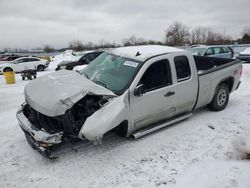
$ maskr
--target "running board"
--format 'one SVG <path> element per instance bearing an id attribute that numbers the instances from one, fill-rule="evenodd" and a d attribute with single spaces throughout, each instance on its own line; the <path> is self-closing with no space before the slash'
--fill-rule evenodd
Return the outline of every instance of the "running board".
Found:
<path id="1" fill-rule="evenodd" d="M 188 113 L 190 114 L 186 114 L 179 116 L 178 116 L 175 118 L 171 120 L 161 124 L 156 125 L 152 127 L 147 128 L 140 130 L 139 131 L 132 134 L 132 136 L 136 139 L 144 136 L 148 134 L 156 131 L 163 128 L 175 123 L 176 123 L 183 120 L 188 118 L 192 116 L 192 113 Z"/>

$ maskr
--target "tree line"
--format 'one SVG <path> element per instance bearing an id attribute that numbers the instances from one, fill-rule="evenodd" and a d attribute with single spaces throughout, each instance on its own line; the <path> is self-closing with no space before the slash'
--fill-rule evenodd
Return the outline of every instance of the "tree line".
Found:
<path id="1" fill-rule="evenodd" d="M 236 40 L 233 39 L 231 35 L 226 35 L 225 32 L 223 33 L 214 32 L 211 28 L 205 27 L 197 27 L 191 30 L 190 29 L 189 27 L 179 22 L 175 22 L 170 26 L 169 26 L 166 32 L 166 44 L 172 46 L 194 45 L 196 44 L 213 45 L 217 45 L 222 44 L 227 45 L 235 43 L 242 44 L 250 44 L 250 26 L 249 28 L 245 27 L 242 33 L 242 37 Z"/>
<path id="2" fill-rule="evenodd" d="M 211 28 L 207 27 L 197 27 L 192 29 L 188 26 L 180 22 L 174 22 L 166 29 L 165 34 L 165 41 L 147 40 L 143 38 L 132 35 L 128 37 L 123 39 L 120 44 L 114 42 L 110 42 L 105 40 L 101 40 L 97 43 L 89 42 L 85 43 L 80 40 L 74 40 L 70 42 L 67 47 L 60 49 L 56 49 L 51 46 L 47 44 L 40 48 L 38 48 L 44 51 L 44 52 L 48 52 L 63 51 L 67 49 L 72 49 L 76 51 L 91 50 L 102 48 L 110 48 L 123 46 L 144 45 L 153 44 L 173 46 L 178 46 L 197 45 L 195 44 L 204 45 L 215 45 L 222 44 L 226 45 L 238 43 L 239 44 L 250 44 L 250 27 L 245 27 L 243 30 L 239 39 L 233 39 L 233 37 L 224 33 L 215 32 Z M 10 50 L 5 50 L 8 51 Z"/>
<path id="3" fill-rule="evenodd" d="M 192 29 L 188 26 L 179 22 L 175 22 L 166 29 L 165 34 L 165 41 L 146 40 L 146 39 L 132 35 L 127 38 L 123 39 L 121 44 L 113 43 L 104 40 L 98 41 L 100 42 L 96 44 L 90 43 L 92 42 L 87 43 L 83 43 L 79 40 L 77 40 L 70 42 L 68 48 L 78 51 L 102 48 L 110 48 L 122 46 L 144 45 L 153 44 L 173 46 L 177 46 L 198 45 L 196 44 L 203 45 L 228 45 L 237 43 L 238 44 L 250 44 L 250 27 L 244 28 L 241 34 L 241 38 L 237 39 L 233 39 L 233 37 L 224 33 L 219 33 L 214 31 L 208 27 L 197 27 Z"/>

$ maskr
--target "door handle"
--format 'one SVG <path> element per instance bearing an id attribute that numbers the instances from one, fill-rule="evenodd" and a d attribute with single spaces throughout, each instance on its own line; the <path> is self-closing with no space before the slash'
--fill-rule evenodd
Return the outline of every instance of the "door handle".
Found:
<path id="1" fill-rule="evenodd" d="M 163 96 L 168 97 L 176 94 L 175 93 L 174 91 L 170 91 Z"/>

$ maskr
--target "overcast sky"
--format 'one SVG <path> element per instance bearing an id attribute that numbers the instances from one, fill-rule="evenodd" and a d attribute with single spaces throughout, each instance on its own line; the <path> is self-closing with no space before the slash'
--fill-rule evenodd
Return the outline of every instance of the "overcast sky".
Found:
<path id="1" fill-rule="evenodd" d="M 9 0 L 0 0 L 0 48 L 7 47 L 15 48 L 13 47 L 29 48 L 42 46 L 48 44 L 56 48 L 67 46 L 70 41 L 78 39 L 84 42 L 92 41 L 97 42 L 103 39 L 107 41 L 120 43 L 122 39 L 134 34 L 138 37 L 142 37 L 146 39 L 150 39 L 164 41 L 164 35 L 167 27 L 175 21 L 181 22 L 191 27 L 203 26 L 210 27 L 216 31 L 219 32 L 229 34 L 235 37 L 239 36 L 245 26 L 250 27 L 250 0 L 105 0 Z"/>

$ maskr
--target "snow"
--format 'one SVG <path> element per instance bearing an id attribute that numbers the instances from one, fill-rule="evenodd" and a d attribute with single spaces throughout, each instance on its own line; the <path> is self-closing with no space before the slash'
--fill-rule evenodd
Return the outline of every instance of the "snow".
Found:
<path id="1" fill-rule="evenodd" d="M 238 54 L 245 55 L 250 55 L 250 47 L 248 48 L 247 48 Z"/>
<path id="2" fill-rule="evenodd" d="M 52 71 L 53 70 L 57 67 L 57 65 L 63 61 L 78 61 L 83 55 L 83 53 L 78 53 L 74 54 L 73 51 L 69 50 L 66 50 L 64 53 L 54 56 L 51 61 L 49 67 Z"/>
<path id="3" fill-rule="evenodd" d="M 157 45 L 144 45 L 140 46 L 136 46 L 122 47 L 111 49 L 108 51 L 117 55 L 124 56 L 130 58 L 135 59 L 139 61 L 144 61 L 149 58 L 153 56 L 162 54 L 167 53 L 179 52 L 183 52 L 184 50 L 172 47 Z M 140 55 L 137 55 L 138 51 Z"/>
<path id="4" fill-rule="evenodd" d="M 181 177 L 177 183 L 176 188 L 225 188 L 233 188 L 237 187 L 242 188 L 248 188 L 250 185 L 250 180 L 249 176 L 250 168 L 249 162 L 239 161 L 209 161 L 209 162 L 198 164 L 193 166 L 184 174 L 182 178 Z"/>
<path id="5" fill-rule="evenodd" d="M 91 143 L 84 143 L 73 149 L 69 149 L 61 154 L 59 159 L 55 160 L 47 160 L 29 146 L 20 127 L 17 124 L 15 113 L 24 100 L 23 90 L 25 85 L 30 81 L 22 81 L 20 75 L 17 75 L 17 83 L 13 85 L 5 85 L 4 78 L 0 74 L 0 130 L 1 134 L 0 141 L 1 145 L 0 150 L 0 188 L 13 187 L 29 188 L 38 187 L 149 187 L 204 187 L 212 186 L 213 187 L 250 187 L 249 178 L 249 161 L 242 159 L 242 153 L 237 150 L 232 143 L 234 140 L 243 135 L 250 135 L 250 64 L 245 64 L 243 68 L 242 79 L 242 83 L 240 87 L 237 91 L 230 95 L 230 101 L 227 108 L 223 111 L 219 112 L 211 112 L 205 108 L 195 112 L 194 116 L 182 122 L 148 135 L 137 140 L 130 138 L 122 138 L 116 135 L 105 137 L 102 145 L 95 146 Z M 50 70 L 38 73 L 38 77 L 53 72 Z"/>
<path id="6" fill-rule="evenodd" d="M 78 65 L 74 67 L 73 70 L 79 71 L 84 69 L 88 66 L 86 65 Z"/>

